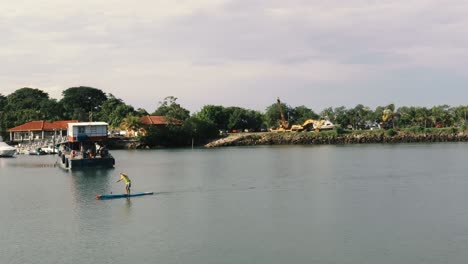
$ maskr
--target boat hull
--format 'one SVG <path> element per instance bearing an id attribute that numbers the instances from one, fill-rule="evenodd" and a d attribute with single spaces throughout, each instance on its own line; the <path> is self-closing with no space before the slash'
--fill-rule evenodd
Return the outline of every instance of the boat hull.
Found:
<path id="1" fill-rule="evenodd" d="M 77 170 L 91 168 L 113 168 L 115 164 L 115 159 L 111 156 L 106 157 L 86 158 L 76 157 L 72 158 L 71 155 L 60 154 L 60 160 L 59 162 L 62 168 L 69 170 Z"/>
<path id="2" fill-rule="evenodd" d="M 16 149 L 7 149 L 3 150 L 0 150 L 0 157 L 11 157 L 16 153 Z"/>
<path id="3" fill-rule="evenodd" d="M 17 149 L 9 145 L 2 141 L 0 136 L 0 157 L 11 157 L 16 153 Z"/>

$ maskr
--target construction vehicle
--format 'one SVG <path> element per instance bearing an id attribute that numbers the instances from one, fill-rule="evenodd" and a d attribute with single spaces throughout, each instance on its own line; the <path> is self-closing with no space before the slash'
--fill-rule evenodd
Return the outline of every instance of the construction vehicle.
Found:
<path id="1" fill-rule="evenodd" d="M 291 131 L 299 131 L 297 132 L 306 131 L 314 131 L 318 132 L 322 130 L 330 130 L 334 128 L 334 124 L 331 121 L 327 120 L 320 120 L 308 119 L 301 125 L 294 125 L 291 127 Z"/>
<path id="2" fill-rule="evenodd" d="M 273 129 L 270 131 L 275 132 L 288 132 L 293 131 L 297 132 L 306 131 L 311 131 L 316 130 L 314 131 L 318 132 L 321 130 L 328 129 L 333 129 L 334 127 L 333 123 L 328 120 L 319 120 L 309 119 L 305 121 L 302 125 L 294 125 L 290 126 L 290 125 L 286 120 L 282 110 L 281 102 L 279 98 L 277 98 L 277 102 L 278 108 L 279 111 L 281 116 L 281 120 L 280 127 L 277 129 Z"/>
<path id="3" fill-rule="evenodd" d="M 291 130 L 291 128 L 286 120 L 282 110 L 281 102 L 279 98 L 277 98 L 277 103 L 278 109 L 280 113 L 281 117 L 281 123 L 279 129 L 278 127 L 278 132 L 286 131 Z"/>
<path id="4" fill-rule="evenodd" d="M 382 122 L 380 123 L 380 127 L 384 129 L 386 129 L 393 128 L 394 124 L 394 122 L 398 120 L 400 116 L 398 113 L 394 113 L 393 111 L 389 109 L 385 109 L 383 112 L 382 117 Z"/>

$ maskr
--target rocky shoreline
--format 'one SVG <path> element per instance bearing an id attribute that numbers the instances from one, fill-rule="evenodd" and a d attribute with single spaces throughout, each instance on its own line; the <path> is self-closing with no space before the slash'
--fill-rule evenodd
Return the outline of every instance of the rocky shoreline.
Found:
<path id="1" fill-rule="evenodd" d="M 398 132 L 394 135 L 388 135 L 384 132 L 379 133 L 345 134 L 338 134 L 330 133 L 326 134 L 310 132 L 306 133 L 289 132 L 283 133 L 274 133 L 270 132 L 264 133 L 249 133 L 233 135 L 209 143 L 204 146 L 207 148 L 233 146 L 245 146 L 268 145 L 327 145 L 350 144 L 390 143 L 419 143 L 442 142 L 468 142 L 468 133 L 464 132 L 448 133 L 449 132 L 435 133 L 406 133 Z"/>
<path id="2" fill-rule="evenodd" d="M 113 150 L 118 149 L 136 149 L 143 148 L 141 141 L 133 139 L 117 139 L 113 138 L 111 139 L 110 139 L 105 143 L 109 149 Z"/>

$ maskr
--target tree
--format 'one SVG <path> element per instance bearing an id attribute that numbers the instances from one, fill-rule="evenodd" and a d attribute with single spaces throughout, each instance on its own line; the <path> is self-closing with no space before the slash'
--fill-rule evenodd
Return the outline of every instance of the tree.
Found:
<path id="1" fill-rule="evenodd" d="M 457 106 L 459 107 L 455 107 L 451 110 L 453 111 L 455 125 L 461 126 L 467 124 L 467 122 L 468 106 Z"/>
<path id="2" fill-rule="evenodd" d="M 432 107 L 431 112 L 431 119 L 433 126 L 438 127 L 443 127 L 452 126 L 455 122 L 455 114 L 453 110 L 447 105 L 439 105 L 441 106 L 436 106 Z"/>
<path id="3" fill-rule="evenodd" d="M 7 103 L 7 98 L 1 94 L 0 95 L 0 112 L 4 111 L 4 109 Z"/>
<path id="4" fill-rule="evenodd" d="M 63 97 L 61 101 L 65 112 L 65 117 L 71 119 L 77 119 L 81 121 L 88 120 L 89 113 L 99 113 L 101 109 L 102 105 L 107 99 L 107 98 L 104 92 L 98 89 L 90 87 L 80 86 L 78 87 L 72 87 L 65 90 L 62 92 Z"/>
<path id="5" fill-rule="evenodd" d="M 222 106 L 214 105 L 205 105 L 196 115 L 197 118 L 203 120 L 210 122 L 211 122 L 219 129 L 224 130 L 228 129 L 229 115 L 229 110 Z"/>
<path id="6" fill-rule="evenodd" d="M 397 111 L 399 112 L 401 116 L 399 122 L 400 126 L 405 127 L 418 125 L 417 120 L 417 115 L 415 107 L 409 107 L 403 106 L 405 107 L 399 107 Z"/>
<path id="7" fill-rule="evenodd" d="M 129 113 L 122 121 L 120 125 L 120 127 L 124 130 L 131 132 L 141 132 L 142 124 L 141 120 L 140 122 L 140 117 Z"/>
<path id="8" fill-rule="evenodd" d="M 43 100 L 40 104 L 40 108 L 41 118 L 49 121 L 55 121 L 63 119 L 63 111 L 64 113 L 63 105 L 60 103 L 55 99 L 51 99 L 47 100 Z"/>
<path id="9" fill-rule="evenodd" d="M 327 107 L 329 108 L 325 108 L 320 114 L 321 117 L 327 120 L 329 120 L 334 123 L 336 122 L 335 117 L 335 113 L 333 109 L 333 107 Z"/>
<path id="10" fill-rule="evenodd" d="M 365 128 L 365 126 L 366 122 L 371 121 L 375 121 L 373 113 L 371 109 L 361 104 L 359 104 L 353 109 L 348 110 L 349 115 L 351 120 L 352 120 L 352 125 L 354 129 L 361 129 Z"/>
<path id="11" fill-rule="evenodd" d="M 52 121 L 62 119 L 63 110 L 60 104 L 54 99 L 50 99 L 48 94 L 38 89 L 25 87 L 17 90 L 6 97 L 3 101 L 4 106 L 3 109 L 5 113 L 4 122 L 7 127 L 13 127 L 34 120 L 47 120 Z"/>
<path id="12" fill-rule="evenodd" d="M 183 121 L 189 118 L 190 116 L 190 111 L 189 111 L 181 106 L 180 104 L 176 103 L 177 98 L 172 96 L 168 96 L 161 102 L 159 102 L 160 106 L 156 109 L 153 115 L 165 116 L 169 118 L 169 119 L 173 119 Z"/>
<path id="13" fill-rule="evenodd" d="M 349 115 L 348 116 L 348 111 L 345 106 L 336 107 L 334 111 L 336 124 L 340 125 L 342 128 L 346 128 L 351 125 L 352 121 Z"/>
<path id="14" fill-rule="evenodd" d="M 133 107 L 125 104 L 122 100 L 115 97 L 111 94 L 109 94 L 108 99 L 103 103 L 100 111 L 98 114 L 98 119 L 107 122 L 112 127 L 119 127 L 121 122 L 130 114 L 136 114 Z"/>
<path id="15" fill-rule="evenodd" d="M 430 121 L 430 110 L 429 110 L 425 107 L 417 107 L 415 108 L 416 114 L 416 121 L 418 122 L 419 126 L 424 126 L 422 127 L 427 128 L 427 126 Z"/>
<path id="16" fill-rule="evenodd" d="M 321 117 L 320 116 L 310 109 L 305 106 L 298 106 L 293 109 L 293 117 L 294 123 L 301 124 L 303 124 L 306 120 L 311 119 L 318 119 Z"/>
<path id="17" fill-rule="evenodd" d="M 205 143 L 207 140 L 217 138 L 219 135 L 218 129 L 219 130 L 213 122 L 201 119 L 196 116 L 192 116 L 184 122 L 183 128 L 185 132 L 185 138 L 192 138 L 196 145 Z"/>
<path id="18" fill-rule="evenodd" d="M 150 114 L 146 111 L 146 110 L 142 108 L 139 108 L 136 110 L 136 114 L 140 116 L 146 116 Z"/>
<path id="19" fill-rule="evenodd" d="M 34 110 L 40 110 L 41 103 L 45 100 L 49 100 L 49 95 L 41 90 L 33 88 L 24 87 L 24 88 L 19 89 L 7 96 L 6 100 L 7 100 L 5 108 L 6 111 L 15 111 L 27 109 Z"/>
<path id="20" fill-rule="evenodd" d="M 230 107 L 226 109 L 229 114 L 227 128 L 230 130 L 238 129 L 243 130 L 245 129 L 258 131 L 262 127 L 263 121 L 263 116 L 258 112 L 238 107 Z"/>

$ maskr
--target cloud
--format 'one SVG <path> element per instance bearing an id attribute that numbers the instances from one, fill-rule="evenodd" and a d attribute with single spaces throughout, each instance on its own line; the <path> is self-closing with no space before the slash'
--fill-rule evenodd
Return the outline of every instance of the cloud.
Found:
<path id="1" fill-rule="evenodd" d="M 365 99 L 354 96 L 358 94 L 373 94 L 376 102 L 386 103 L 390 98 L 379 98 L 389 81 L 410 91 L 425 83 L 423 71 L 430 72 L 438 84 L 455 83 L 449 79 L 454 77 L 459 85 L 443 88 L 456 94 L 466 79 L 458 73 L 466 72 L 468 37 L 464 33 L 468 25 L 468 2 L 455 0 L 442 2 L 431 0 L 396 1 L 332 0 L 328 1 L 302 0 L 283 1 L 273 0 L 233 1 L 222 0 L 158 1 L 141 0 L 137 2 L 114 0 L 57 1 L 51 0 L 25 0 L 0 4 L 0 64 L 2 71 L 0 78 L 0 93 L 7 94 L 22 86 L 33 86 L 50 92 L 51 96 L 60 97 L 60 89 L 81 85 L 93 86 L 115 95 L 136 106 L 154 110 L 157 102 L 169 95 L 175 95 L 194 112 L 207 103 L 246 106 L 262 110 L 278 96 L 288 98 L 291 105 L 300 104 L 323 106 L 364 103 Z M 457 102 L 457 97 L 440 97 L 446 103 Z M 402 77 L 409 73 L 416 73 L 410 82 Z M 431 85 L 426 92 L 437 94 L 437 87 Z M 406 101 L 403 96 L 396 94 L 393 101 Z M 422 102 L 416 97 L 411 97 L 415 104 Z M 438 101 L 436 97 L 425 102 Z"/>

